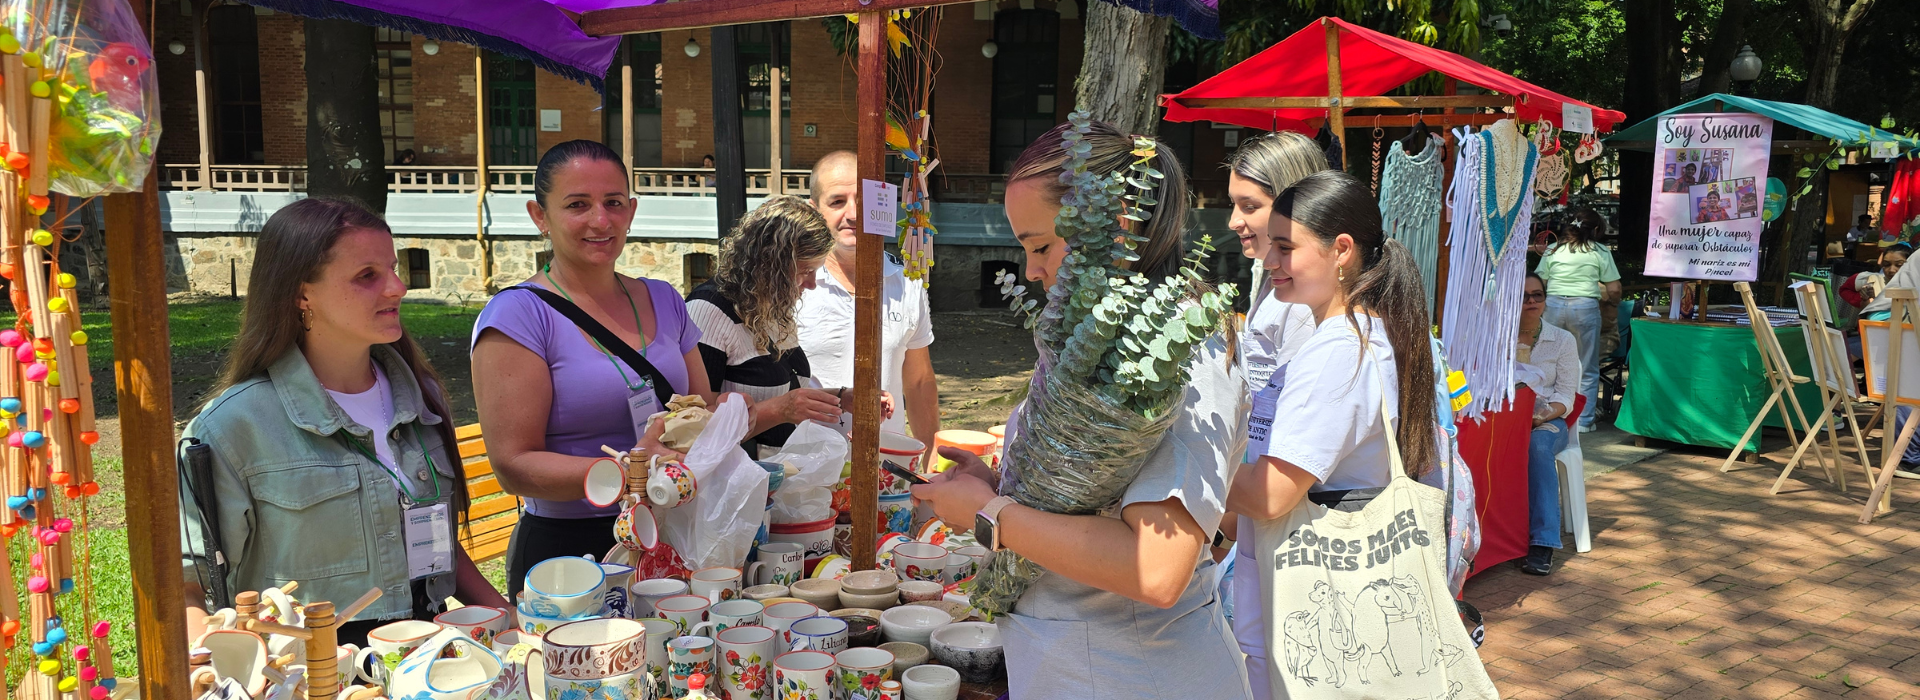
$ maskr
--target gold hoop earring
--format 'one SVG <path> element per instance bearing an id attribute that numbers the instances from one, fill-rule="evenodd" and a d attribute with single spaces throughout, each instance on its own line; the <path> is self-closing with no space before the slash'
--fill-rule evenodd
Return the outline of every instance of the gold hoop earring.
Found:
<path id="1" fill-rule="evenodd" d="M 311 309 L 301 309 L 300 316 L 303 330 L 307 331 L 311 331 L 312 329 L 311 323 L 312 313 Z"/>
<path id="2" fill-rule="evenodd" d="M 1337 279 L 1340 283 L 1344 284 L 1344 267 L 1337 267 Z"/>

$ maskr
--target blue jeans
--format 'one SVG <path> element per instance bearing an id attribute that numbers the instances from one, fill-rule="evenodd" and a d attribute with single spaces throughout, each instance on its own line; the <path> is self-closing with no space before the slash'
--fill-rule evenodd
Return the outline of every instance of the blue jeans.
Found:
<path id="1" fill-rule="evenodd" d="M 1599 302 L 1597 298 L 1581 297 L 1548 296 L 1542 318 L 1546 322 L 1569 332 L 1575 337 L 1581 360 L 1582 372 L 1578 392 L 1588 400 L 1578 421 L 1582 427 L 1591 426 L 1594 421 L 1599 372 L 1599 337 L 1601 318 Z"/>
<path id="2" fill-rule="evenodd" d="M 1559 475 L 1554 457 L 1568 446 L 1569 434 L 1565 419 L 1554 419 L 1533 430 L 1530 437 L 1528 460 L 1530 517 L 1530 545 L 1551 547 L 1557 549 L 1561 546 L 1561 511 L 1559 489 Z"/>

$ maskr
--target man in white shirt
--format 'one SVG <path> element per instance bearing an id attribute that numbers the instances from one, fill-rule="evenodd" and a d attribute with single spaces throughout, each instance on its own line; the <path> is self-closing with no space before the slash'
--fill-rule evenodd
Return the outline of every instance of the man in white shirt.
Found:
<path id="1" fill-rule="evenodd" d="M 799 339 L 815 377 L 826 386 L 853 386 L 854 348 L 854 312 L 853 279 L 856 246 L 860 232 L 857 197 L 858 175 L 856 153 L 838 150 L 819 159 L 812 172 L 809 202 L 820 212 L 834 231 L 835 248 L 816 275 L 816 287 L 803 292 L 796 314 Z M 895 397 L 896 404 L 905 408 L 882 422 L 882 431 L 910 434 L 931 450 L 939 427 L 938 388 L 928 349 L 934 339 L 926 290 L 919 282 L 905 279 L 902 265 L 889 254 L 883 269 L 881 389 Z"/>
<path id="2" fill-rule="evenodd" d="M 1878 234 L 1872 226 L 1872 218 L 1870 214 L 1863 214 L 1858 217 L 1856 226 L 1848 230 L 1845 235 L 1845 245 L 1847 257 L 1852 257 L 1855 249 L 1861 242 L 1873 242 L 1878 243 Z"/>

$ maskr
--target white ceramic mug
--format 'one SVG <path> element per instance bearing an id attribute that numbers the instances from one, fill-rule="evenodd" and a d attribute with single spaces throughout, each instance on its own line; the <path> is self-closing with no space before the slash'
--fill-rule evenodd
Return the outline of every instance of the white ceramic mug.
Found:
<path id="1" fill-rule="evenodd" d="M 667 641 L 680 634 L 675 624 L 669 620 L 657 617 L 635 620 L 645 626 L 647 645 L 646 672 L 652 676 L 653 688 L 649 691 L 652 698 L 664 697 L 668 691 L 667 666 L 666 667 L 667 654 L 666 647 Z"/>
<path id="2" fill-rule="evenodd" d="M 971 578 L 974 572 L 974 558 L 956 552 L 948 554 L 944 575 L 945 583 L 952 584 Z"/>
<path id="3" fill-rule="evenodd" d="M 706 597 L 695 595 L 681 595 L 663 599 L 655 603 L 656 615 L 673 623 L 676 628 L 676 635 L 684 635 L 690 633 L 693 628 L 704 620 L 711 603 Z"/>
<path id="4" fill-rule="evenodd" d="M 842 698 L 849 698 L 856 694 L 871 698 L 876 698 L 881 683 L 893 679 L 894 655 L 886 650 L 868 647 L 846 649 L 835 654 L 838 680 Z"/>
<path id="5" fill-rule="evenodd" d="M 748 566 L 746 579 L 756 584 L 774 584 L 789 586 L 803 576 L 805 550 L 804 545 L 792 542 L 769 542 L 759 546 L 756 561 Z"/>
<path id="6" fill-rule="evenodd" d="M 879 457 L 880 461 L 894 464 L 911 472 L 921 473 L 921 461 L 925 452 L 925 444 L 907 435 L 882 431 L 879 441 Z M 883 470 L 880 474 L 881 487 L 879 495 L 907 494 L 910 483 Z"/>
<path id="7" fill-rule="evenodd" d="M 771 661 L 783 646 L 779 640 L 780 635 L 769 627 L 758 625 L 744 625 L 723 630 L 715 638 L 718 673 L 729 696 L 734 700 L 768 700 L 778 696 L 771 687 Z"/>
<path id="8" fill-rule="evenodd" d="M 750 625 L 761 624 L 764 607 L 759 601 L 738 599 L 711 605 L 707 613 L 707 621 L 695 625 L 690 634 L 704 636 L 713 636 L 729 628 Z"/>
<path id="9" fill-rule="evenodd" d="M 817 616 L 793 622 L 789 629 L 788 636 L 789 641 L 797 646 L 804 644 L 806 648 L 833 654 L 846 650 L 849 643 L 849 627 L 845 619 L 829 616 Z"/>
<path id="10" fill-rule="evenodd" d="M 669 687 L 671 696 L 677 698 L 687 697 L 689 691 L 688 680 L 692 674 L 704 674 L 711 680 L 714 676 L 714 640 L 703 636 L 687 635 L 673 638 L 667 642 Z"/>
<path id="11" fill-rule="evenodd" d="M 837 669 L 836 662 L 831 654 L 818 651 L 807 650 L 784 653 L 774 660 L 776 696 L 785 700 L 835 700 L 838 694 L 833 691 Z"/>
<path id="12" fill-rule="evenodd" d="M 650 579 L 629 584 L 630 601 L 635 619 L 657 616 L 655 606 L 658 601 L 669 597 L 688 594 L 689 588 L 687 582 L 674 579 Z"/>
<path id="13" fill-rule="evenodd" d="M 245 689 L 248 695 L 258 698 L 264 691 L 268 680 L 264 674 L 267 669 L 267 650 L 265 642 L 259 635 L 244 630 L 215 630 L 205 634 L 197 641 L 197 645 L 210 651 L 211 667 L 217 679 L 231 679 Z M 415 642 L 414 647 L 426 639 L 428 633 Z"/>
<path id="14" fill-rule="evenodd" d="M 927 664 L 908 669 L 901 678 L 905 699 L 910 700 L 956 700 L 960 689 L 961 677 L 958 671 L 946 666 Z"/>
<path id="15" fill-rule="evenodd" d="M 465 631 L 455 628 L 444 628 L 406 658 L 394 671 L 387 687 L 390 696 L 424 700 L 470 700 L 473 695 L 491 685 L 500 673 L 503 665 L 499 657 L 483 644 L 472 639 Z"/>
<path id="16" fill-rule="evenodd" d="M 725 567 L 712 567 L 693 572 L 690 582 L 690 592 L 694 595 L 705 597 L 716 603 L 733 599 L 738 597 L 742 584 L 742 572 L 739 568 Z"/>
<path id="17" fill-rule="evenodd" d="M 627 481 L 625 470 L 618 461 L 608 458 L 600 458 L 591 463 L 583 479 L 583 488 L 587 501 L 598 508 L 615 504 L 626 491 Z"/>
<path id="18" fill-rule="evenodd" d="M 542 651 L 546 677 L 574 680 L 587 680 L 613 677 L 644 672 L 646 657 L 646 627 L 633 620 L 606 618 L 571 622 L 552 629 L 542 638 Z"/>
<path id="19" fill-rule="evenodd" d="M 785 635 L 793 623 L 799 620 L 813 617 L 822 614 L 822 610 L 817 606 L 803 601 L 790 601 L 767 606 L 763 614 L 764 625 L 783 635 L 781 642 L 785 643 Z"/>
<path id="20" fill-rule="evenodd" d="M 568 619 L 596 613 L 604 606 L 605 574 L 598 563 L 583 557 L 555 557 L 535 564 L 527 573 L 521 594 L 529 611 L 544 617 Z"/>
<path id="21" fill-rule="evenodd" d="M 892 568 L 904 580 L 938 581 L 944 583 L 946 565 L 949 554 L 945 548 L 939 545 L 920 542 L 906 542 L 895 546 L 892 551 Z"/>
<path id="22" fill-rule="evenodd" d="M 635 618 L 630 587 L 636 571 L 634 567 L 618 564 L 600 563 L 605 580 L 603 599 L 604 614 L 610 617 Z"/>
<path id="23" fill-rule="evenodd" d="M 482 606 L 466 606 L 444 612 L 434 618 L 433 621 L 448 628 L 459 630 L 469 638 L 484 646 L 490 646 L 497 635 L 510 629 L 507 611 L 497 608 Z"/>
<path id="24" fill-rule="evenodd" d="M 373 671 L 383 686 L 391 680 L 392 672 L 404 658 L 441 630 L 442 626 L 431 621 L 403 620 L 378 627 L 367 634 L 368 648 L 376 660 Z"/>

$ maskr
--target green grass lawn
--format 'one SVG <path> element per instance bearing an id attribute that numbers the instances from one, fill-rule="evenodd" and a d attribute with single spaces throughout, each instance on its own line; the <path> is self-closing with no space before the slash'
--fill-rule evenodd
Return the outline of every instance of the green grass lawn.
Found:
<path id="1" fill-rule="evenodd" d="M 238 334 L 243 301 L 220 298 L 169 303 L 169 340 L 175 354 L 224 352 Z M 467 336 L 479 311 L 476 307 L 410 302 L 401 305 L 403 324 L 417 337 Z M 88 349 L 90 362 L 97 368 L 110 364 L 113 356 L 113 343 L 110 313 L 104 310 L 82 312 L 82 327 L 89 336 Z M 10 310 L 0 314 L 0 326 L 12 327 L 15 316 Z"/>

